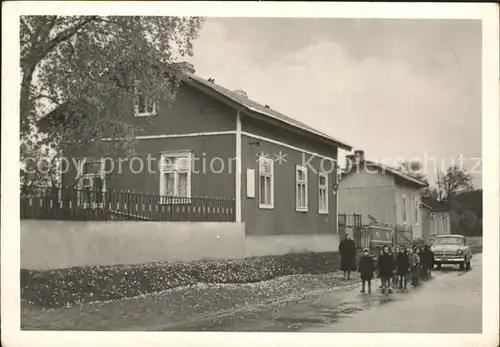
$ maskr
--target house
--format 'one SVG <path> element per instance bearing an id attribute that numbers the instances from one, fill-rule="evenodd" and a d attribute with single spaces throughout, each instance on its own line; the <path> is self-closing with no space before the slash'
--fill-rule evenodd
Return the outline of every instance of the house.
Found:
<path id="1" fill-rule="evenodd" d="M 422 219 L 422 231 L 424 241 L 427 245 L 431 238 L 436 235 L 451 234 L 451 228 L 450 211 L 447 204 L 428 196 L 422 196 L 421 201 L 421 207 L 420 207 Z"/>
<path id="2" fill-rule="evenodd" d="M 411 230 L 413 239 L 422 237 L 422 224 L 420 192 L 427 184 L 394 168 L 365 159 L 363 151 L 359 150 L 353 155 L 346 156 L 346 166 L 339 181 L 339 189 L 338 193 L 339 203 L 339 213 L 353 214 L 354 213 L 361 214 L 363 221 L 370 221 L 375 224 L 381 224 Z"/>
<path id="3" fill-rule="evenodd" d="M 154 102 L 138 98 L 134 109 L 124 110 L 130 122 L 142 128 L 135 135 L 137 156 L 121 165 L 119 174 L 107 174 L 102 160 L 78 147 L 65 156 L 77 158 L 92 158 L 96 160 L 83 160 L 77 168 L 67 174 L 72 178 L 82 176 L 81 181 L 93 188 L 128 190 L 178 197 L 223 197 L 235 199 L 235 221 L 245 223 L 246 236 L 264 236 L 257 241 L 260 251 L 253 252 L 266 254 L 281 247 L 286 251 L 337 249 L 337 201 L 334 189 L 336 178 L 336 162 L 339 149 L 351 151 L 351 146 L 294 119 L 280 113 L 270 107 L 251 100 L 244 91 L 227 89 L 215 83 L 214 79 L 204 79 L 196 75 L 194 65 L 182 62 L 183 78 L 174 101 L 161 100 Z M 139 170 L 141 161 L 145 165 L 148 156 L 159 164 L 156 170 Z"/>

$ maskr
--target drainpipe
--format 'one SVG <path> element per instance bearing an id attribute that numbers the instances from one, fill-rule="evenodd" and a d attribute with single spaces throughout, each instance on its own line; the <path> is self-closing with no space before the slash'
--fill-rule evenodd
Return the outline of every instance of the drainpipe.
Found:
<path id="1" fill-rule="evenodd" d="M 333 193 L 335 196 L 335 207 L 334 211 L 336 223 L 336 233 L 338 236 L 339 232 L 339 228 L 338 209 L 338 204 L 339 198 L 338 200 L 339 181 L 338 176 L 339 178 L 338 158 L 338 156 L 336 161 L 335 159 L 334 166 L 335 167 L 334 172 Z"/>
<path id="2" fill-rule="evenodd" d="M 242 142 L 241 127 L 241 119 L 240 112 L 241 111 L 237 110 L 236 125 L 236 151 L 235 155 L 236 159 L 236 166 L 235 189 L 235 204 L 236 222 L 242 222 L 242 197 L 241 193 L 242 175 L 242 154 L 241 156 L 242 150 L 242 145 L 241 140 Z"/>

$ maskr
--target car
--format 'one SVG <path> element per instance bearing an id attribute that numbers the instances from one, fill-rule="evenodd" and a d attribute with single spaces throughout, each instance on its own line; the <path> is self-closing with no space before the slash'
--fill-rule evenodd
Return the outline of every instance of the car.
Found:
<path id="1" fill-rule="evenodd" d="M 461 269 L 470 269 L 470 262 L 472 258 L 472 253 L 471 249 L 467 244 L 466 238 L 462 235 L 447 234 L 449 235 L 436 235 L 432 244 L 431 249 L 434 255 L 434 264 L 439 270 L 443 264 L 459 265 Z"/>

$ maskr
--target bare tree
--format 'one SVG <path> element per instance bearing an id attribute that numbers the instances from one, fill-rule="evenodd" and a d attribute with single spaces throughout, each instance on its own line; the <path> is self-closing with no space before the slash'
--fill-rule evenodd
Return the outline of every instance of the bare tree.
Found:
<path id="1" fill-rule="evenodd" d="M 453 197 L 461 193 L 471 191 L 475 188 L 472 183 L 472 177 L 466 170 L 455 165 L 448 168 L 444 174 L 438 173 L 437 182 L 437 187 L 438 193 L 440 200 L 446 201 L 451 207 L 451 201 Z"/>

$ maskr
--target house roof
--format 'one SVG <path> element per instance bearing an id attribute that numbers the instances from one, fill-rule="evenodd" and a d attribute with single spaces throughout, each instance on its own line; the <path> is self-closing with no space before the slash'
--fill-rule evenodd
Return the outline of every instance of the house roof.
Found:
<path id="1" fill-rule="evenodd" d="M 366 160 L 362 163 L 368 166 L 379 168 L 383 173 L 389 173 L 406 181 L 419 186 L 424 187 L 428 187 L 428 184 L 416 178 L 404 173 L 397 169 L 387 165 L 382 164 L 372 161 Z M 352 169 L 345 169 L 345 176 L 352 172 L 356 171 L 354 168 Z"/>
<path id="2" fill-rule="evenodd" d="M 445 211 L 449 210 L 448 206 L 444 203 L 439 201 L 438 200 L 428 196 L 422 196 L 421 199 L 422 205 L 427 208 L 434 211 Z"/>
<path id="3" fill-rule="evenodd" d="M 201 86 L 206 87 L 215 92 L 247 109 L 248 111 L 256 113 L 265 117 L 271 118 L 285 124 L 317 136 L 323 139 L 333 143 L 343 149 L 348 150 L 352 150 L 352 146 L 342 142 L 335 138 L 299 121 L 298 121 L 257 102 L 252 100 L 245 96 L 241 95 L 234 91 L 229 90 L 213 82 L 204 79 L 192 73 L 186 72 L 188 79 L 185 81 L 196 87 Z"/>
<path id="4" fill-rule="evenodd" d="M 206 80 L 188 71 L 182 71 L 185 76 L 183 80 L 192 86 L 204 92 L 208 89 L 216 93 L 222 97 L 239 105 L 251 113 L 259 115 L 265 118 L 272 119 L 278 122 L 282 126 L 287 126 L 302 131 L 320 138 L 328 143 L 333 144 L 344 150 L 352 151 L 352 146 L 342 142 L 335 138 L 312 127 L 278 112 L 265 105 L 260 104 L 234 91 L 229 90 L 211 81 Z M 65 103 L 54 110 L 40 120 L 39 126 L 46 126 L 49 118 L 53 121 L 60 118 L 72 106 L 67 103 Z"/>

